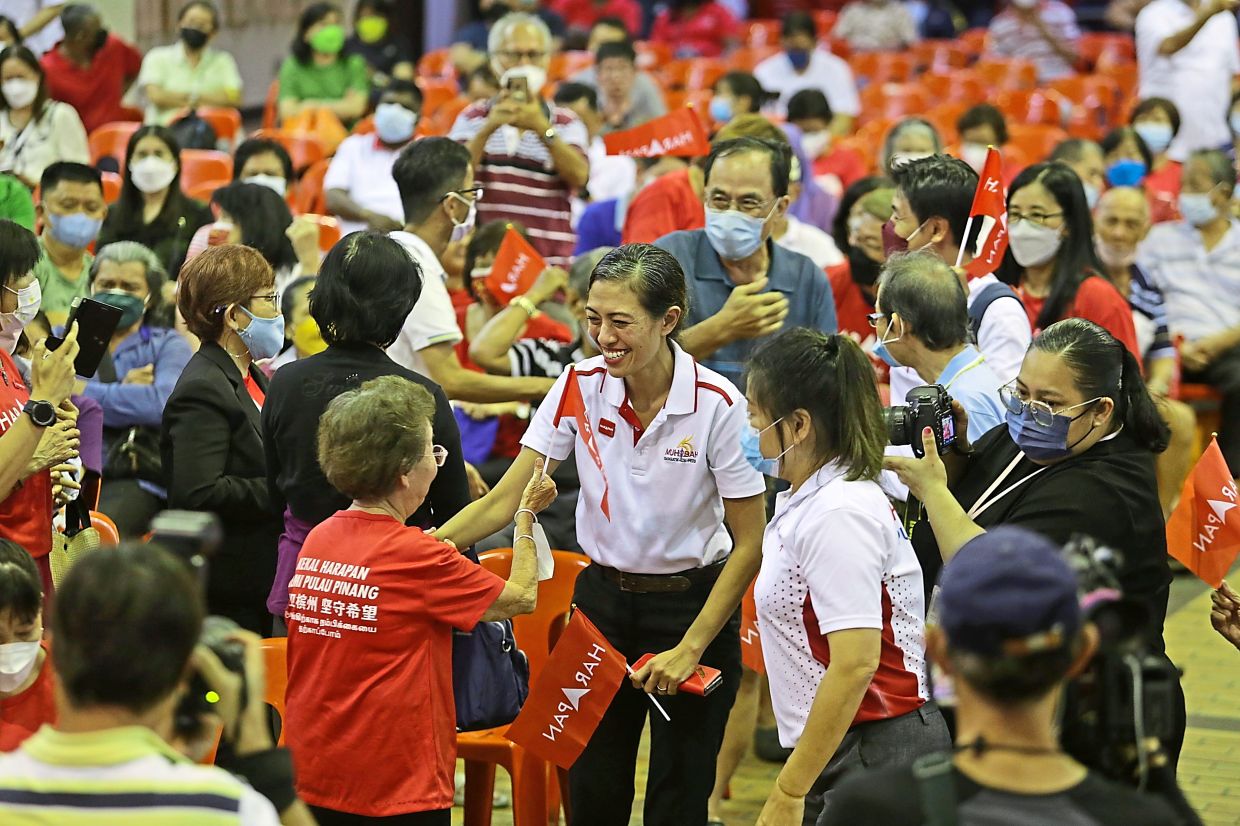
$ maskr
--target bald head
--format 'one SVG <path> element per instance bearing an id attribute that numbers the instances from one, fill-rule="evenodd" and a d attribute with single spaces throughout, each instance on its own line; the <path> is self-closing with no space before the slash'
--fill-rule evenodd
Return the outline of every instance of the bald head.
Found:
<path id="1" fill-rule="evenodd" d="M 1149 218 L 1149 208 L 1147 198 L 1143 191 L 1134 187 L 1115 187 L 1104 192 L 1100 198 L 1095 211 L 1099 215 L 1108 210 L 1131 210 L 1141 213 L 1147 222 Z"/>
<path id="2" fill-rule="evenodd" d="M 1098 253 L 1106 265 L 1118 267 L 1127 266 L 1134 258 L 1138 244 L 1144 239 L 1150 228 L 1150 212 L 1146 196 L 1141 190 L 1130 187 L 1114 187 L 1102 195 L 1096 208 L 1094 222 Z"/>

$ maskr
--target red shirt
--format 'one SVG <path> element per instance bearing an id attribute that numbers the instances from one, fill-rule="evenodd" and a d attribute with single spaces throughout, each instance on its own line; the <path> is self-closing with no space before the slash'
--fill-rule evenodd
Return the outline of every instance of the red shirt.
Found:
<path id="1" fill-rule="evenodd" d="M 265 393 L 255 380 L 251 374 L 247 372 L 244 381 L 245 386 L 248 393 L 260 410 L 265 401 Z"/>
<path id="2" fill-rule="evenodd" d="M 551 9 L 562 17 L 568 28 L 588 30 L 601 18 L 612 17 L 620 19 L 631 36 L 637 36 L 641 29 L 641 6 L 634 0 L 561 0 L 554 0 L 549 4 Z"/>
<path id="3" fill-rule="evenodd" d="M 860 153 L 847 147 L 833 147 L 826 153 L 813 161 L 813 175 L 815 179 L 829 178 L 833 176 L 839 183 L 838 188 L 828 183 L 825 187 L 831 192 L 841 192 L 866 175 L 869 168 Z M 820 186 L 824 184 L 820 180 Z"/>
<path id="4" fill-rule="evenodd" d="M 622 233 L 622 243 L 651 243 L 673 231 L 701 229 L 705 227 L 705 211 L 701 200 L 690 184 L 688 168 L 664 174 L 642 189 L 630 203 Z"/>
<path id="5" fill-rule="evenodd" d="M 838 331 L 854 339 L 870 357 L 875 369 L 878 382 L 882 384 L 888 381 L 889 367 L 886 363 L 872 354 L 877 341 L 876 331 L 869 323 L 868 315 L 876 310 L 874 306 L 851 277 L 849 264 L 845 262 L 826 269 L 831 286 L 836 310 Z"/>
<path id="6" fill-rule="evenodd" d="M 718 57 L 723 53 L 726 41 L 737 37 L 737 22 L 731 12 L 717 2 L 705 2 L 689 13 L 681 13 L 666 8 L 656 18 L 651 29 L 650 40 L 668 43 L 679 57 L 688 56 Z"/>
<path id="7" fill-rule="evenodd" d="M 1150 208 L 1152 224 L 1179 220 L 1178 203 L 1182 178 L 1182 166 L 1179 162 L 1169 161 L 1157 170 L 1147 175 L 1143 182 Z"/>
<path id="8" fill-rule="evenodd" d="M 136 48 L 114 36 L 109 35 L 104 45 L 96 54 L 88 67 L 83 68 L 65 56 L 60 50 L 59 45 L 43 55 L 41 62 L 46 75 L 47 91 L 50 98 L 66 102 L 76 109 L 88 133 L 105 123 L 126 119 L 122 99 L 128 84 L 137 77 L 142 64 L 142 55 Z"/>
<path id="9" fill-rule="evenodd" d="M 54 683 L 50 653 L 43 643 L 43 661 L 39 666 L 38 678 L 27 689 L 14 696 L 0 699 L 0 753 L 14 751 L 26 739 L 45 724 L 55 724 L 57 717 L 53 687 Z"/>
<path id="10" fill-rule="evenodd" d="M 1062 318 L 1077 317 L 1092 321 L 1110 332 L 1141 362 L 1141 355 L 1137 342 L 1131 307 L 1110 282 L 1100 276 L 1089 276 L 1081 284 L 1069 310 Z M 1045 298 L 1032 297 L 1022 286 L 1017 291 L 1023 302 L 1036 337 L 1041 331 L 1037 321 L 1045 303 Z"/>
<path id="11" fill-rule="evenodd" d="M 299 553 L 296 573 L 289 584 L 287 726 L 288 740 L 297 768 L 297 791 L 308 804 L 375 818 L 452 807 L 456 732 L 452 677 L 452 630 L 471 630 L 503 590 L 504 581 L 448 546 L 385 515 L 350 510 L 337 512 L 311 531 Z"/>
<path id="12" fill-rule="evenodd" d="M 50 472 L 45 470 L 24 479 L 0 504 L 0 537 L 14 541 L 36 558 L 47 556 L 51 550 L 51 526 L 53 511 Z M 25 415 L 20 411 L 31 396 L 10 354 L 0 347 L 0 436 Z"/>

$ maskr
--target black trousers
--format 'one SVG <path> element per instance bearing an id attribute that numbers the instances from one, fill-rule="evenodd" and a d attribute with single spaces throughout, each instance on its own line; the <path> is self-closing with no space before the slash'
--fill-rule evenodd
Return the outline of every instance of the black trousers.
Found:
<path id="1" fill-rule="evenodd" d="M 644 826 L 705 826 L 708 800 L 715 782 L 715 765 L 727 720 L 739 686 L 741 669 L 738 610 L 704 652 L 700 663 L 722 670 L 724 683 L 707 697 L 683 695 L 657 697 L 672 721 L 666 723 L 643 692 L 624 681 L 588 745 L 568 773 L 572 826 L 628 826 L 635 791 L 634 780 L 637 751 L 647 715 L 651 720 L 651 742 L 643 820 Z M 660 653 L 677 645 L 705 603 L 714 583 L 698 583 L 685 592 L 670 594 L 639 594 L 622 592 L 593 565 L 581 573 L 576 584 L 574 602 L 630 663 L 647 653 Z"/>
<path id="2" fill-rule="evenodd" d="M 1209 384 L 1223 395 L 1218 438 L 1220 448 L 1233 476 L 1240 476 L 1240 345 L 1224 352 L 1202 372 L 1185 373 L 1185 380 Z"/>
<path id="3" fill-rule="evenodd" d="M 313 806 L 309 807 L 319 826 L 402 826 L 451 826 L 451 809 L 420 812 L 380 817 L 372 817 L 347 813 Z"/>

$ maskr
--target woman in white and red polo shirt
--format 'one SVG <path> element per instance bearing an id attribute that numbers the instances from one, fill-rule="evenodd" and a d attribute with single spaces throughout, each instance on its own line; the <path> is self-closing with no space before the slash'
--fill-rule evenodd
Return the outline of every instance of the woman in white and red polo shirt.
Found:
<path id="1" fill-rule="evenodd" d="M 755 589 L 761 639 L 781 744 L 794 750 L 779 774 L 758 823 L 811 823 L 828 802 L 830 788 L 849 770 L 907 762 L 924 753 L 950 749 L 951 742 L 940 712 L 928 698 L 924 657 L 924 600 L 920 564 L 896 514 L 877 482 L 888 437 L 870 361 L 851 338 L 798 328 L 767 342 L 749 361 L 748 392 L 750 416 L 764 457 L 779 459 L 778 475 L 792 485 L 777 497 L 775 513 L 765 531 L 762 564 Z"/>

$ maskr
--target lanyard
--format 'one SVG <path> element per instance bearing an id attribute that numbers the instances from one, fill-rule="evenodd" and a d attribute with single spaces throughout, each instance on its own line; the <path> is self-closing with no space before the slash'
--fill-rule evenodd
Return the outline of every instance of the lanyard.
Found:
<path id="1" fill-rule="evenodd" d="M 985 356 L 979 353 L 978 357 L 962 368 L 948 381 L 943 385 L 945 390 L 950 389 L 951 385 L 962 375 L 972 369 L 982 364 L 985 360 Z"/>
<path id="2" fill-rule="evenodd" d="M 1051 467 L 1046 465 L 1018 480 L 989 499 L 986 498 L 1009 476 L 1021 459 L 1025 457 L 1023 452 L 1019 452 L 1003 471 L 979 497 L 967 513 L 968 517 L 974 520 L 993 505 L 997 501 L 1018 487 Z"/>

